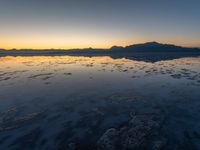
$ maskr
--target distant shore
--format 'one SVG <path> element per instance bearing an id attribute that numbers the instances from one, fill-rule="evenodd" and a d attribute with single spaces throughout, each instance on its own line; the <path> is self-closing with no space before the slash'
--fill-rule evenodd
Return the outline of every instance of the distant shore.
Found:
<path id="1" fill-rule="evenodd" d="M 166 44 L 162 44 L 155 42 L 147 42 L 149 43 L 131 45 L 126 47 L 114 46 L 112 48 L 108 49 L 94 49 L 90 48 L 84 49 L 59 50 L 54 49 L 48 50 L 4 50 L 0 50 L 0 57 L 5 56 L 63 56 L 67 55 L 72 56 L 110 56 L 114 58 L 124 58 L 140 60 L 151 61 L 155 61 L 173 59 L 184 57 L 196 57 L 200 56 L 200 48 L 188 48 L 174 45 Z"/>

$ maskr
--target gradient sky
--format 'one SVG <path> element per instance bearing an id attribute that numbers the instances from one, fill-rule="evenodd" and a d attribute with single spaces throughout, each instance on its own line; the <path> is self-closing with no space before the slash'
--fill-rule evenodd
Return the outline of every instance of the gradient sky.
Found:
<path id="1" fill-rule="evenodd" d="M 150 41 L 155 41 L 176 44 L 185 46 L 200 47 L 200 0 L 0 0 L 0 47 L 8 49 L 13 48 L 82 48 L 86 47 L 101 48 L 107 48 L 113 45 L 126 45 Z"/>

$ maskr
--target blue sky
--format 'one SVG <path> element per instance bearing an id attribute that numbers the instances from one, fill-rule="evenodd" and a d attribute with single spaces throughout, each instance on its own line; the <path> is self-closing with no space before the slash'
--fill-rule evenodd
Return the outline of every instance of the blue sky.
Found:
<path id="1" fill-rule="evenodd" d="M 106 48 L 115 45 L 126 45 L 150 41 L 156 41 L 165 43 L 169 43 L 186 46 L 200 47 L 200 0 L 150 0 L 99 0 L 0 0 L 0 47 L 5 48 L 69 48 L 98 47 Z"/>

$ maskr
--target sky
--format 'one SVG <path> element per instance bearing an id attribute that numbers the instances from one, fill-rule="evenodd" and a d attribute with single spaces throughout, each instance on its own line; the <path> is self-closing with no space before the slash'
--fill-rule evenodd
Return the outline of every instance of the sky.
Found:
<path id="1" fill-rule="evenodd" d="M 0 0 L 0 47 L 7 49 L 15 48 L 20 49 L 28 48 L 37 49 L 60 48 L 68 49 L 73 48 L 85 48 L 89 47 L 98 48 L 108 48 L 114 45 L 122 46 L 152 41 L 155 41 L 163 43 L 168 43 L 190 47 L 200 47 L 200 0 Z"/>

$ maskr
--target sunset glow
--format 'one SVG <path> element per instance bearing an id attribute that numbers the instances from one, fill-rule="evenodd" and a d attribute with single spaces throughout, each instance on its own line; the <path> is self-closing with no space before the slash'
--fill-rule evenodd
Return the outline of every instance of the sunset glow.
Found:
<path id="1" fill-rule="evenodd" d="M 149 3 L 145 1 L 136 1 L 128 0 L 126 3 L 122 1 L 95 1 L 87 0 L 83 2 L 81 1 L 71 1 L 57 0 L 59 1 L 49 0 L 47 6 L 45 1 L 33 0 L 29 1 L 21 0 L 16 1 L 6 0 L 0 0 L 0 17 L 1 21 L 0 32 L 0 48 L 9 49 L 15 48 L 20 49 L 46 49 L 51 48 L 60 49 L 83 48 L 91 47 L 96 48 L 109 48 L 114 45 L 126 46 L 127 45 L 151 41 L 155 41 L 163 43 L 168 43 L 191 47 L 200 47 L 200 32 L 199 28 L 200 24 L 199 17 L 200 12 L 198 7 L 199 2 L 194 0 L 190 1 L 180 1 L 182 3 L 180 6 L 179 1 L 161 1 L 155 0 Z"/>

